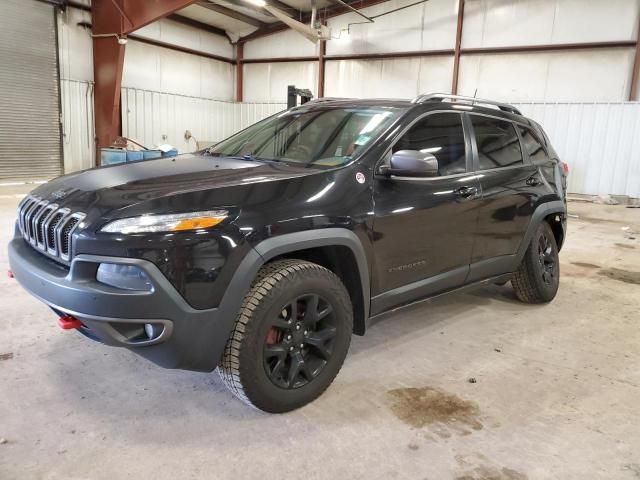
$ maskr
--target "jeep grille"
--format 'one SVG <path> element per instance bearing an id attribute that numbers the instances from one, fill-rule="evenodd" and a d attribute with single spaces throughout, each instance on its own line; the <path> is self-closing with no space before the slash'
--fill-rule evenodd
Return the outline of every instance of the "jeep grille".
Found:
<path id="1" fill-rule="evenodd" d="M 18 223 L 20 231 L 25 240 L 33 247 L 63 263 L 69 263 L 72 253 L 72 234 L 86 215 L 80 212 L 72 212 L 67 208 L 60 208 L 57 204 L 29 195 L 21 202 L 18 208 Z"/>

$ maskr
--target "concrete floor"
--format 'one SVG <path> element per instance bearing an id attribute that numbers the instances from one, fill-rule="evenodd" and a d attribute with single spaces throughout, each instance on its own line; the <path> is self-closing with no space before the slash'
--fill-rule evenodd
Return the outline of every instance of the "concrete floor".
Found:
<path id="1" fill-rule="evenodd" d="M 0 479 L 232 478 L 237 479 L 277 478 L 482 480 L 561 479 L 640 479 L 640 225 L 640 209 L 571 203 L 570 235 L 562 255 L 562 279 L 558 298 L 548 306 L 529 306 L 516 302 L 509 285 L 451 297 L 405 309 L 373 327 L 365 338 L 355 337 L 345 365 L 332 387 L 317 402 L 293 413 L 277 416 L 250 410 L 228 394 L 217 375 L 162 370 L 126 351 L 90 342 L 78 334 L 60 330 L 52 313 L 5 276 L 0 281 L 3 312 L 0 329 L 0 439 Z M 6 246 L 12 227 L 16 195 L 0 193 L 0 270 L 7 269 Z"/>

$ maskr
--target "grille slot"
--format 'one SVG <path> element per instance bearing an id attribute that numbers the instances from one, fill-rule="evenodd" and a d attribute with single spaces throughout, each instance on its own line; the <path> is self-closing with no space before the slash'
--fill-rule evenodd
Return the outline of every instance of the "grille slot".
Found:
<path id="1" fill-rule="evenodd" d="M 72 212 L 67 208 L 60 208 L 56 205 L 30 195 L 18 206 L 18 226 L 25 240 L 35 247 L 59 261 L 68 264 L 73 252 L 73 234 L 86 214 L 79 212 Z"/>

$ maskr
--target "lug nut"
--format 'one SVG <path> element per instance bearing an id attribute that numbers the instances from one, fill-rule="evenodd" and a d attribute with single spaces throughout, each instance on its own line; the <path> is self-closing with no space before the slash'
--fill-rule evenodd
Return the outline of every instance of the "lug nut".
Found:
<path id="1" fill-rule="evenodd" d="M 300 345 L 300 349 L 304 348 L 304 344 L 301 343 Z"/>
<path id="2" fill-rule="evenodd" d="M 306 330 L 302 333 L 306 336 L 308 335 L 308 331 Z"/>
<path id="3" fill-rule="evenodd" d="M 300 324 L 297 324 L 296 326 L 296 330 L 300 330 L 301 328 Z"/>
<path id="4" fill-rule="evenodd" d="M 294 347 L 292 346 L 288 349 L 291 351 L 295 350 L 294 349 Z"/>
<path id="5" fill-rule="evenodd" d="M 292 336 L 291 335 L 287 335 L 286 337 L 286 341 L 290 341 L 292 338 Z"/>

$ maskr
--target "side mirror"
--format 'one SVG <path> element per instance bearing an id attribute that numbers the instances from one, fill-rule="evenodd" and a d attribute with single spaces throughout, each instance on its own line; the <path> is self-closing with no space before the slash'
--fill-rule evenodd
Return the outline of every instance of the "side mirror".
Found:
<path id="1" fill-rule="evenodd" d="M 389 176 L 420 177 L 433 177 L 438 175 L 438 162 L 436 157 L 430 153 L 425 153 L 415 150 L 400 150 L 392 154 L 389 167 L 384 167 L 381 171 L 382 174 Z"/>

